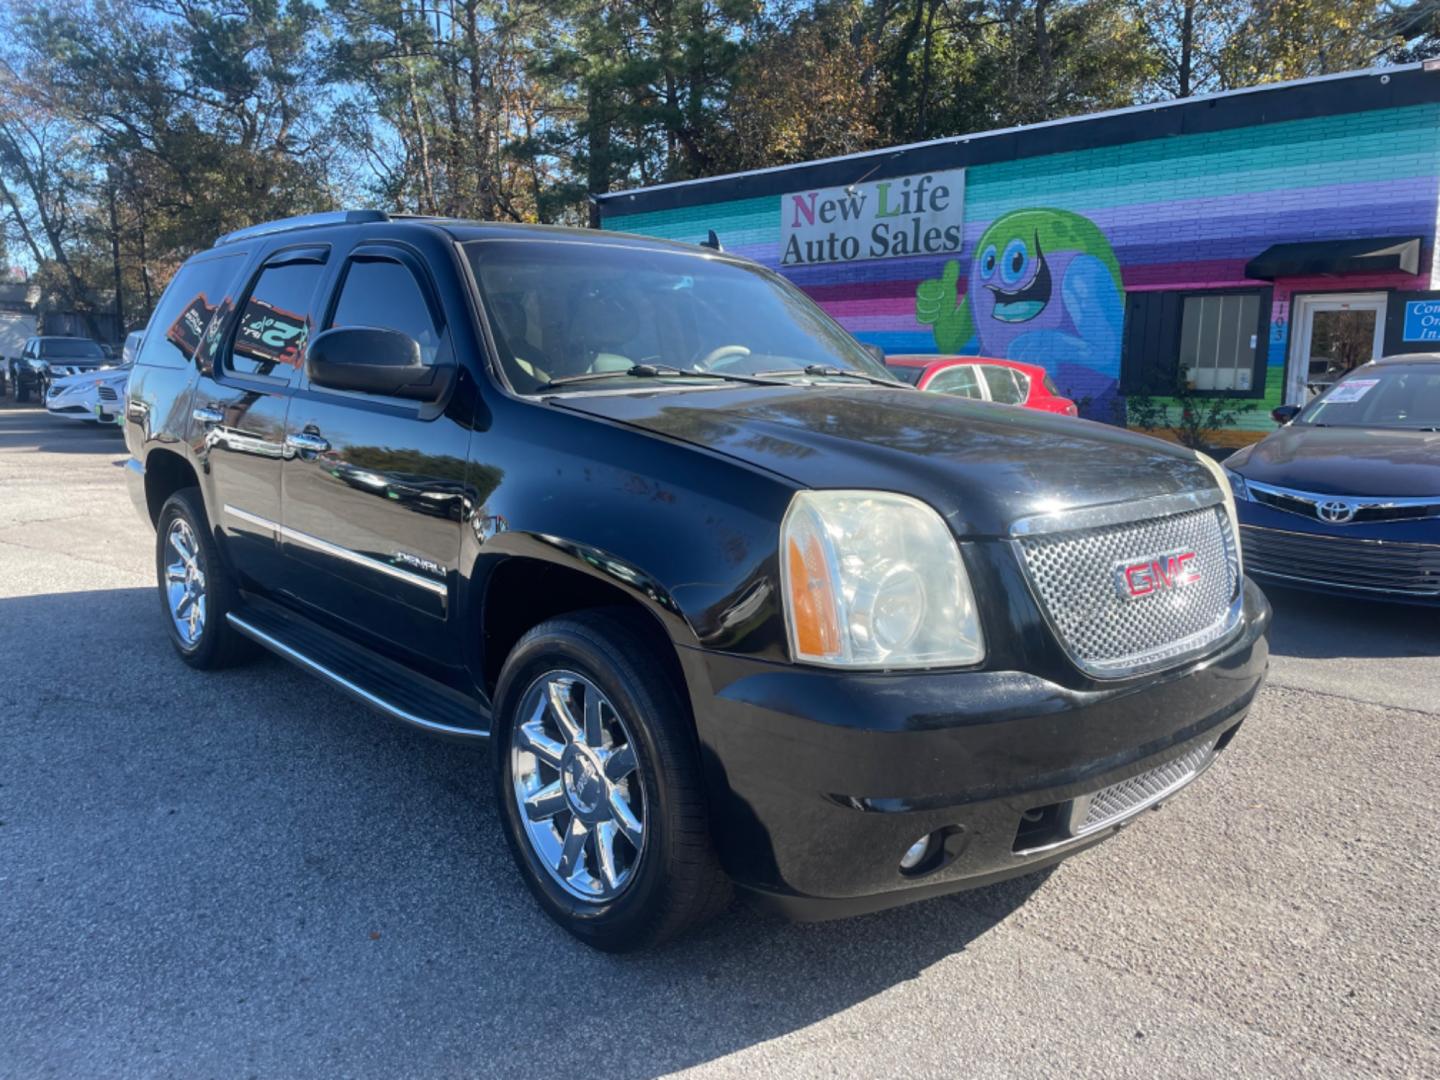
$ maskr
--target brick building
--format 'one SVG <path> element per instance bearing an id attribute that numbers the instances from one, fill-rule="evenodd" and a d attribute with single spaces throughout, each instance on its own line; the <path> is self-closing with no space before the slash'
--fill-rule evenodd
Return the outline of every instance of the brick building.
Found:
<path id="1" fill-rule="evenodd" d="M 1245 442 L 1272 428 L 1269 407 L 1300 401 L 1349 367 L 1382 352 L 1440 349 L 1440 267 L 1435 246 L 1440 203 L 1440 61 L 1286 83 L 769 169 L 610 194 L 597 199 L 601 227 L 700 242 L 712 229 L 724 247 L 783 272 L 859 338 L 891 352 L 998 355 L 1046 364 L 1056 384 L 1094 418 L 1123 423 L 1126 396 L 1173 389 L 1181 373 L 1198 392 L 1245 398 L 1252 406 L 1229 438 Z"/>

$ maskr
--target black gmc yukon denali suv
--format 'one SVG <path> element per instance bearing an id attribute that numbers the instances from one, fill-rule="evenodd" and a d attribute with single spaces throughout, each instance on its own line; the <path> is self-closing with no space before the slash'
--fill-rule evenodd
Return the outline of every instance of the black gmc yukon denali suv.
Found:
<path id="1" fill-rule="evenodd" d="M 1034 871 L 1097 842 L 1201 773 L 1234 736 L 1267 668 L 1268 604 L 1242 572 L 1230 491 L 1219 467 L 1194 453 L 1103 425 L 916 391 L 892 380 L 868 352 L 779 276 L 715 250 L 597 232 L 350 213 L 273 223 L 230 235 L 183 265 L 163 297 L 129 383 L 125 425 L 133 498 L 155 526 L 159 606 L 179 657 L 197 669 L 232 664 L 263 645 L 385 713 L 433 733 L 490 742 L 497 806 L 518 867 L 546 912 L 584 941 L 616 951 L 656 943 L 715 912 L 736 887 L 799 918 L 852 914 Z"/>

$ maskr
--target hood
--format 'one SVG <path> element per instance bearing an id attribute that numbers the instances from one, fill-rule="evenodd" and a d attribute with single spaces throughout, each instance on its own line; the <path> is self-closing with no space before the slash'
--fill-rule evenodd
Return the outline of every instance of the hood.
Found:
<path id="1" fill-rule="evenodd" d="M 1225 465 L 1249 480 L 1321 494 L 1406 497 L 1440 495 L 1440 433 L 1387 429 L 1290 425 L 1232 456 Z"/>
<path id="2" fill-rule="evenodd" d="M 1011 522 L 1030 515 L 1213 487 L 1213 479 L 1188 450 L 1105 425 L 1032 410 L 975 402 L 953 396 L 868 386 L 826 385 L 788 389 L 749 387 L 581 395 L 552 399 L 564 408 L 615 421 L 712 450 L 781 475 L 805 487 L 875 489 L 916 495 L 945 515 L 958 535 L 998 535 L 1008 533 Z"/>

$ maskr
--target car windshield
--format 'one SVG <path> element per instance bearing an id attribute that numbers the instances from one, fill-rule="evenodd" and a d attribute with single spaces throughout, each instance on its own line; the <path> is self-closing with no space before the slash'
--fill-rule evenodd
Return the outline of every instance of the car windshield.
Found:
<path id="1" fill-rule="evenodd" d="M 585 375 L 585 389 L 608 389 L 636 383 L 636 375 L 665 375 L 672 381 L 718 382 L 716 376 L 766 376 L 758 382 L 795 376 L 892 380 L 887 370 L 796 288 L 767 270 L 727 259 L 599 242 L 480 241 L 466 245 L 509 381 L 519 392 L 536 393 L 558 382 Z"/>
<path id="2" fill-rule="evenodd" d="M 99 345 L 87 339 L 74 338 L 70 339 L 50 339 L 40 341 L 40 356 L 47 358 L 88 359 L 104 359 L 104 354 Z"/>
<path id="3" fill-rule="evenodd" d="M 1296 423 L 1319 426 L 1412 429 L 1440 429 L 1440 363 L 1393 365 L 1368 365 L 1341 380 L 1305 407 L 1298 417 Z"/>

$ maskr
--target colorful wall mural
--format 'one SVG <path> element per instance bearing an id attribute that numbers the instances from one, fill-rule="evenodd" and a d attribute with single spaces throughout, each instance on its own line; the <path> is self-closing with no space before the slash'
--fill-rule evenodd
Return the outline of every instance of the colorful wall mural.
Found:
<path id="1" fill-rule="evenodd" d="M 932 327 L 936 352 L 991 356 L 1047 366 L 1058 386 L 1068 387 L 1067 396 L 1085 399 L 1088 413 L 1112 416 L 1119 375 L 1124 308 L 1122 276 L 1114 251 L 1100 229 L 1082 215 L 1055 209 L 1027 209 L 1007 212 L 988 227 L 977 242 L 969 265 L 967 291 L 959 295 L 959 261 L 948 260 L 939 278 L 922 282 L 916 289 L 915 320 Z"/>
<path id="2" fill-rule="evenodd" d="M 1264 397 L 1240 421 L 1253 437 L 1273 428 L 1267 411 L 1283 399 L 1290 298 L 1299 293 L 1436 287 L 1435 240 L 1440 201 L 1440 104 L 1424 104 L 1176 136 L 971 166 L 965 170 L 960 252 L 792 266 L 781 266 L 782 194 L 726 200 L 723 179 L 707 186 L 715 201 L 668 210 L 627 213 L 605 207 L 602 227 L 697 242 L 712 228 L 726 248 L 782 271 L 860 339 L 895 353 L 990 353 L 1046 363 L 1060 392 L 1084 401 L 1084 412 L 1098 420 L 1124 418 L 1116 404 L 1126 295 L 1143 290 L 1202 290 L 1273 285 Z M 1245 278 L 1245 263 L 1276 243 L 1403 234 L 1425 238 L 1422 272 L 1254 282 Z M 905 173 L 903 150 L 886 171 Z"/>

